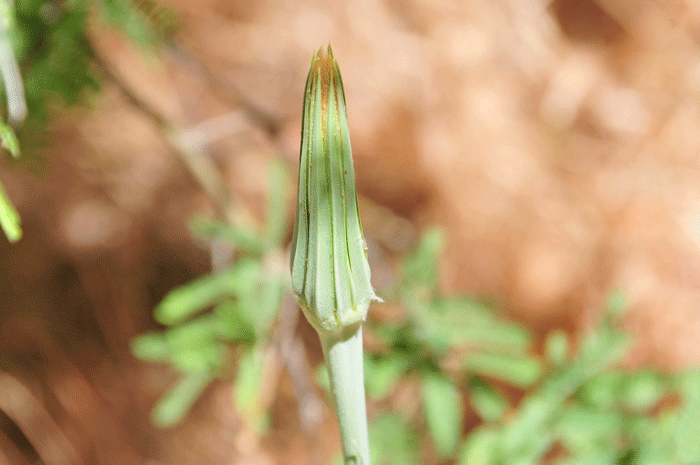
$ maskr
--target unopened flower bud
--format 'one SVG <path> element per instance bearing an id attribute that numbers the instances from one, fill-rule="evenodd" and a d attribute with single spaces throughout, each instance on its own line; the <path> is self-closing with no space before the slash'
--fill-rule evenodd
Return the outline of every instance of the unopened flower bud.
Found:
<path id="1" fill-rule="evenodd" d="M 370 302 L 377 299 L 370 282 L 370 273 L 359 215 L 344 93 L 339 69 L 329 45 L 327 55 L 320 49 L 313 57 L 305 89 L 302 129 L 297 205 L 291 253 L 291 266 L 293 290 L 309 321 L 319 333 L 328 334 L 339 333 L 365 321 Z"/>

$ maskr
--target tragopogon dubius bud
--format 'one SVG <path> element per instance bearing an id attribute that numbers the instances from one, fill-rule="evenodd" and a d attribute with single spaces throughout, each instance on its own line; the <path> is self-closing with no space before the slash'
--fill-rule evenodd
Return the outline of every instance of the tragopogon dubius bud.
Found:
<path id="1" fill-rule="evenodd" d="M 377 299 L 370 282 L 370 271 L 366 254 L 366 248 L 359 216 L 344 92 L 340 72 L 329 45 L 327 55 L 320 49 L 313 57 L 305 88 L 297 205 L 291 253 L 292 284 L 295 294 L 308 319 L 319 333 L 339 333 L 365 321 L 370 302 Z"/>

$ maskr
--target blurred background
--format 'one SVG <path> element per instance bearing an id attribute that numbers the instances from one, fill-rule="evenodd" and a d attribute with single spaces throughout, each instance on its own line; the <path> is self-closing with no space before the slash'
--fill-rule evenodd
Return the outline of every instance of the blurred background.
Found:
<path id="1" fill-rule="evenodd" d="M 377 463 L 409 463 L 416 456 L 420 463 L 463 463 L 471 434 L 490 420 L 504 428 L 565 357 L 574 364 L 582 336 L 597 328 L 614 289 L 624 296 L 626 312 L 614 326 L 631 338 L 629 347 L 614 360 L 619 373 L 652 373 L 660 394 L 637 413 L 647 420 L 677 401 L 670 379 L 699 365 L 700 350 L 700 4 L 694 1 L 552 0 L 349 0 L 344 2 L 200 0 L 14 1 L 14 24 L 3 32 L 11 40 L 24 80 L 29 117 L 18 133 L 23 156 L 0 163 L 0 181 L 20 215 L 24 236 L 17 243 L 0 242 L 0 462 L 15 464 L 327 464 L 338 456 L 339 440 L 334 416 L 316 372 L 323 360 L 316 335 L 300 315 L 287 289 L 288 250 L 293 219 L 303 89 L 312 53 L 330 41 L 343 74 L 362 217 L 376 287 L 389 303 L 372 308 L 365 346 L 379 361 L 398 344 L 425 355 L 422 363 L 398 374 L 369 403 L 370 422 L 384 420 L 386 431 L 400 431 L 382 414 L 399 412 L 406 435 L 393 441 L 415 455 L 389 454 Z M 133 339 L 173 324 L 160 301 L 173 290 L 252 257 L 255 279 L 280 279 L 267 321 L 256 322 L 243 350 L 235 330 L 222 337 L 204 383 L 196 378 L 182 413 L 150 413 L 181 374 L 201 372 L 161 351 L 162 339 Z M 432 303 L 460 295 L 527 340 L 521 351 L 542 369 L 524 384 L 485 370 L 483 385 L 477 368 L 461 366 L 458 342 L 438 349 L 399 331 L 382 337 L 381 324 L 422 329 L 420 314 L 406 309 L 423 294 L 406 296 L 407 262 L 427 271 Z M 456 396 L 460 405 L 482 387 L 506 405 L 490 418 L 477 403 L 460 411 L 456 432 L 442 431 L 430 420 L 430 385 Z M 261 372 L 248 389 L 258 395 L 252 414 L 236 404 L 246 357 L 254 353 Z M 561 463 L 574 448 L 555 438 L 523 463 Z M 620 463 L 644 456 L 626 438 L 615 458 L 584 463 Z M 269 295 L 241 290 L 254 304 Z M 421 243 L 422 232 L 435 226 L 442 230 Z M 456 434 L 459 445 L 441 444 L 439 438 Z M 546 358 L 563 339 L 563 356 Z M 189 226 L 194 217 L 207 218 L 198 228 Z"/>

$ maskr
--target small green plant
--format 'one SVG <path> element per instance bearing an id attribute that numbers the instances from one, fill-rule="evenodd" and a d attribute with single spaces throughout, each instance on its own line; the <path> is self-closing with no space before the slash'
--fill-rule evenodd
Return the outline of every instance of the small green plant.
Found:
<path id="1" fill-rule="evenodd" d="M 415 250 L 405 260 L 393 291 L 388 293 L 387 300 L 401 305 L 407 311 L 399 322 L 379 325 L 370 320 L 368 327 L 383 343 L 384 348 L 381 353 L 369 354 L 365 360 L 369 397 L 378 402 L 389 395 L 396 386 L 408 377 L 415 377 L 419 380 L 424 424 L 439 456 L 445 459 L 456 455 L 464 430 L 464 397 L 470 400 L 473 407 L 483 416 L 490 419 L 500 418 L 507 409 L 506 400 L 483 379 L 495 379 L 523 388 L 530 386 L 538 380 L 542 373 L 542 364 L 532 353 L 533 337 L 525 327 L 500 319 L 487 304 L 467 297 L 446 297 L 439 292 L 437 265 L 444 242 L 442 232 L 433 229 L 425 232 Z M 447 358 L 459 361 L 457 369 L 447 370 L 442 367 Z"/>
<path id="2" fill-rule="evenodd" d="M 618 296 L 613 296 L 599 326 L 581 339 L 575 356 L 562 358 L 563 334 L 552 332 L 545 343 L 549 347 L 546 375 L 514 408 L 512 412 L 495 421 L 488 421 L 473 432 L 465 443 L 459 463 L 464 465 L 529 464 L 554 463 L 563 465 L 608 463 L 621 464 L 695 464 L 700 458 L 697 448 L 691 453 L 698 436 L 690 440 L 677 433 L 684 431 L 697 431 L 700 424 L 698 405 L 693 405 L 694 393 L 688 388 L 698 382 L 694 373 L 671 376 L 650 369 L 624 370 L 618 366 L 630 343 L 630 337 L 619 329 L 620 304 Z"/>
<path id="3" fill-rule="evenodd" d="M 132 341 L 132 352 L 143 360 L 170 364 L 182 375 L 178 382 L 162 397 L 153 410 L 152 417 L 155 424 L 165 427 L 173 426 L 181 420 L 209 383 L 216 377 L 224 373 L 223 369 L 232 363 L 235 358 L 225 349 L 235 343 L 238 364 L 235 401 L 239 410 L 247 415 L 253 426 L 259 429 L 264 426 L 266 411 L 261 411 L 256 394 L 263 371 L 264 357 L 269 345 L 272 327 L 279 311 L 283 294 L 289 288 L 282 261 L 282 246 L 286 225 L 284 221 L 286 200 L 284 189 L 287 183 L 283 166 L 274 163 L 270 171 L 270 185 L 275 187 L 269 196 L 267 224 L 261 231 L 233 226 L 200 218 L 192 222 L 192 230 L 204 238 L 225 241 L 240 252 L 228 267 L 200 278 L 168 293 L 154 310 L 155 319 L 168 328 L 163 331 L 143 334 Z"/>
<path id="4" fill-rule="evenodd" d="M 379 403 L 388 398 L 396 387 L 410 377 L 419 378 L 422 395 L 422 418 L 387 418 L 385 413 L 379 416 L 371 428 L 385 431 L 391 441 L 376 441 L 372 459 L 376 465 L 401 464 L 401 454 L 415 454 L 416 446 L 413 436 L 400 434 L 389 435 L 387 424 L 391 421 L 396 432 L 403 421 L 424 424 L 440 460 L 456 460 L 461 465 L 614 464 L 696 464 L 700 459 L 697 437 L 700 430 L 700 374 L 692 372 L 670 375 L 649 369 L 625 370 L 619 366 L 632 340 L 621 328 L 619 319 L 624 310 L 622 294 L 613 294 L 597 327 L 582 337 L 576 346 L 565 333 L 556 329 L 547 335 L 542 356 L 535 353 L 531 333 L 521 326 L 499 319 L 488 306 L 468 298 L 442 296 L 437 287 L 437 263 L 443 242 L 442 235 L 434 229 L 425 233 L 417 248 L 405 261 L 391 300 L 399 300 L 407 310 L 407 317 L 399 324 L 369 324 L 368 329 L 383 339 L 386 349 L 376 354 L 368 354 L 365 363 L 369 396 Z M 484 422 L 468 434 L 463 431 L 462 414 L 467 402 Z M 503 390 L 503 386 L 520 389 L 525 395 L 514 403 Z M 457 368 L 446 360 L 459 360 Z"/>

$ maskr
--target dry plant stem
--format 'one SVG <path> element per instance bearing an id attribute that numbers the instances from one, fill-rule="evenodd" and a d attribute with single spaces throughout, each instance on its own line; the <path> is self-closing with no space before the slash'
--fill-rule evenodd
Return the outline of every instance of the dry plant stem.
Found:
<path id="1" fill-rule="evenodd" d="M 23 465 L 31 465 L 32 463 L 29 459 L 1 428 L 0 430 L 0 463 L 4 464 Z"/>
<path id="2" fill-rule="evenodd" d="M 33 446 L 42 462 L 48 465 L 70 465 L 83 463 L 73 445 L 68 439 L 50 414 L 37 398 L 16 378 L 4 372 L 0 372 L 0 410 L 15 423 Z"/>
<path id="3" fill-rule="evenodd" d="M 210 141 L 199 138 L 193 138 L 191 132 L 181 129 L 136 94 L 114 68 L 108 57 L 100 56 L 98 52 L 95 59 L 102 67 L 105 73 L 120 90 L 127 100 L 156 124 L 169 144 L 174 150 L 187 169 L 204 190 L 224 219 L 234 225 L 241 225 L 254 224 L 253 220 L 254 216 L 240 203 L 235 203 L 231 197 L 222 175 L 209 155 L 207 149 Z M 238 126 L 231 129 L 235 132 L 239 130 Z"/>
<path id="4" fill-rule="evenodd" d="M 313 381 L 312 369 L 309 364 L 305 346 L 296 330 L 300 313 L 295 299 L 291 292 L 286 292 L 284 296 L 275 338 L 279 355 L 282 359 L 288 374 L 291 379 L 299 405 L 298 415 L 304 433 L 310 438 L 316 435 L 321 422 L 325 413 L 325 403 L 316 392 Z"/>
<path id="5" fill-rule="evenodd" d="M 320 334 L 321 342 L 325 359 L 328 367 L 332 397 L 336 408 L 340 430 L 345 465 L 370 465 L 370 455 L 365 397 L 363 366 L 362 325 L 356 326 L 336 336 Z"/>

